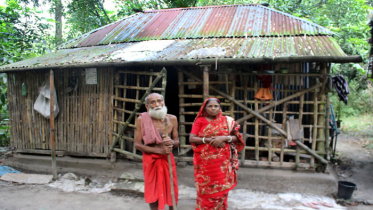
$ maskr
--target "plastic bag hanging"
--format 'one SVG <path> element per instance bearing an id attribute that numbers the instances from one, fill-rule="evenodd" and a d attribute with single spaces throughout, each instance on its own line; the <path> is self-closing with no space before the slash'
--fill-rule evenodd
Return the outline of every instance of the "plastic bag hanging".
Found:
<path id="1" fill-rule="evenodd" d="M 50 83 L 48 78 L 39 89 L 40 90 L 39 95 L 34 104 L 34 110 L 41 114 L 43 116 L 48 119 L 50 119 Z M 59 112 L 59 108 L 57 100 L 57 96 L 55 87 L 53 87 L 54 95 L 54 117 L 55 119 Z"/>

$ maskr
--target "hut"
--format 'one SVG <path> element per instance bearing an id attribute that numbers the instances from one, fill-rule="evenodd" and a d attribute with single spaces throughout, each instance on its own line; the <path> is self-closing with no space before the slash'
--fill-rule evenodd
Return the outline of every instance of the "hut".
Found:
<path id="1" fill-rule="evenodd" d="M 179 162 L 184 163 L 192 160 L 192 151 L 188 139 L 193 121 L 204 98 L 211 96 L 220 98 L 224 113 L 233 117 L 240 123 L 246 145 L 240 156 L 242 166 L 281 168 L 307 168 L 324 171 L 329 155 L 329 101 L 330 83 L 329 74 L 332 63 L 361 62 L 361 56 L 347 56 L 337 43 L 332 32 L 321 26 L 288 14 L 257 4 L 248 4 L 169 9 L 141 12 L 97 29 L 61 45 L 56 52 L 0 67 L 0 71 L 8 73 L 8 94 L 10 118 L 11 143 L 19 153 L 48 154 L 50 149 L 49 136 L 49 121 L 34 111 L 34 104 L 46 76 L 52 68 L 55 76 L 55 85 L 60 112 L 55 119 L 57 154 L 63 155 L 116 158 L 117 152 L 130 159 L 141 159 L 141 154 L 133 145 L 133 135 L 137 116 L 145 110 L 142 99 L 151 91 L 164 94 L 169 113 L 177 116 L 179 120 L 180 147 L 176 155 Z M 262 87 L 267 89 L 272 97 L 267 100 L 254 97 Z M 22 90 L 27 86 L 27 95 L 22 95 Z"/>

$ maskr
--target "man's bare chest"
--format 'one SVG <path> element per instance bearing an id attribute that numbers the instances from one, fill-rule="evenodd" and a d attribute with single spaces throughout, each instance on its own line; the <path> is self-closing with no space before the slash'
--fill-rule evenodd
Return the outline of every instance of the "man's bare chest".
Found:
<path id="1" fill-rule="evenodd" d="M 153 123 L 158 132 L 163 135 L 166 133 L 166 125 L 165 121 L 153 121 Z M 173 129 L 173 125 L 167 117 L 167 126 L 168 134 L 170 137 Z"/>

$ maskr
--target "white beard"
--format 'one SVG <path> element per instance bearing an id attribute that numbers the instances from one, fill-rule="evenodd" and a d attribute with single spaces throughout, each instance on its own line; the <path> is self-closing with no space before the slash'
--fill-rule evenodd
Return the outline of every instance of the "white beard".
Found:
<path id="1" fill-rule="evenodd" d="M 165 118 L 167 114 L 167 110 L 168 111 L 166 106 L 162 106 L 164 107 L 158 107 L 153 109 L 149 107 L 149 115 L 153 118 L 160 119 L 160 120 Z"/>

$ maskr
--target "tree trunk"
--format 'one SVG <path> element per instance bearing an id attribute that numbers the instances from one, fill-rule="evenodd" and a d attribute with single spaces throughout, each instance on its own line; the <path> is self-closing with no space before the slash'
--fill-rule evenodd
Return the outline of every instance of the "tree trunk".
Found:
<path id="1" fill-rule="evenodd" d="M 56 45 L 57 45 L 61 44 L 62 40 L 62 19 L 63 11 L 62 13 L 63 7 L 61 0 L 55 0 L 55 19 L 56 23 L 55 32 L 55 37 Z"/>

